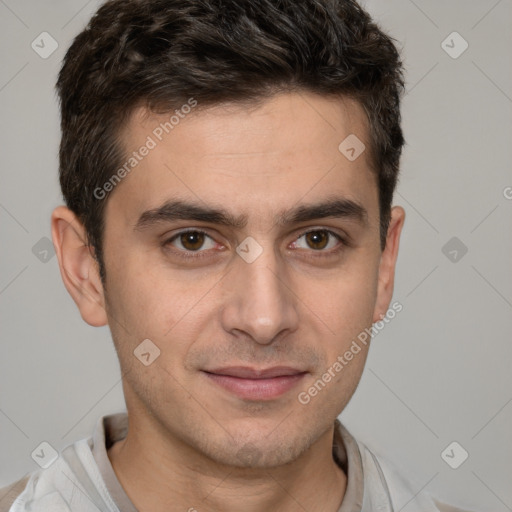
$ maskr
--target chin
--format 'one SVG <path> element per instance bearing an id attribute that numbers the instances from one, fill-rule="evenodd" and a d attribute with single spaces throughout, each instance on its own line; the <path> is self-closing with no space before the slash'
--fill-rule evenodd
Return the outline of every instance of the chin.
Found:
<path id="1" fill-rule="evenodd" d="M 234 438 L 227 436 L 221 441 L 215 445 L 209 444 L 204 453 L 217 463 L 243 469 L 269 469 L 289 464 L 296 460 L 314 444 L 323 433 L 317 426 L 314 432 L 308 431 L 303 424 L 300 429 L 294 425 L 294 431 L 284 428 L 275 427 L 269 432 L 242 432 Z"/>
<path id="2" fill-rule="evenodd" d="M 282 466 L 291 463 L 299 457 L 303 452 L 307 450 L 308 446 L 303 447 L 294 443 L 290 443 L 289 446 L 281 444 L 278 448 L 271 445 L 264 446 L 262 442 L 260 445 L 248 442 L 239 447 L 235 452 L 232 445 L 229 447 L 229 451 L 219 452 L 213 455 L 213 459 L 217 462 L 225 465 L 242 469 L 269 469 Z"/>

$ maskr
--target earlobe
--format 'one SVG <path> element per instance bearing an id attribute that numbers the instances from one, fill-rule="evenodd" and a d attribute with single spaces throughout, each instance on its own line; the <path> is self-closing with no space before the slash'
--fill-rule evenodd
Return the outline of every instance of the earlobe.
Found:
<path id="1" fill-rule="evenodd" d="M 395 270 L 398 254 L 400 237 L 405 219 L 405 212 L 403 208 L 399 206 L 394 206 L 391 211 L 391 218 L 388 229 L 386 241 L 386 246 L 382 252 L 379 268 L 377 297 L 373 317 L 373 323 L 381 320 L 385 315 L 389 307 L 393 294 Z"/>
<path id="2" fill-rule="evenodd" d="M 91 248 L 87 244 L 87 239 L 85 229 L 82 224 L 71 210 L 64 206 L 59 206 L 52 211 L 51 222 L 52 237 L 57 256 L 62 279 L 66 288 L 77 305 L 84 321 L 93 326 L 103 326 L 107 324 L 108 320 L 105 310 L 104 288 L 99 275 L 98 265 Z"/>

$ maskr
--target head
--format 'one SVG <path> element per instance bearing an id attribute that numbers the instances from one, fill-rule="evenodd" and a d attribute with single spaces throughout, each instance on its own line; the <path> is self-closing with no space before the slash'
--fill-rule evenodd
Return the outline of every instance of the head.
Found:
<path id="1" fill-rule="evenodd" d="M 103 5 L 67 51 L 57 84 L 61 105 L 60 183 L 67 206 L 57 208 L 52 215 L 52 229 L 63 280 L 86 322 L 96 326 L 108 324 L 119 356 L 128 411 L 146 425 L 219 462 L 236 465 L 255 464 L 244 455 L 250 445 L 260 466 L 279 465 L 295 459 L 329 429 L 354 392 L 363 370 L 369 344 L 363 344 L 358 352 L 306 405 L 296 398 L 320 379 L 349 348 L 360 333 L 388 311 L 404 210 L 392 206 L 403 142 L 399 111 L 403 82 L 400 57 L 392 41 L 355 2 L 339 0 L 225 1 L 113 0 Z M 275 397 L 229 391 L 220 376 L 228 366 L 255 370 L 282 367 L 297 374 Z M 135 354 L 149 353 L 145 366 Z"/>

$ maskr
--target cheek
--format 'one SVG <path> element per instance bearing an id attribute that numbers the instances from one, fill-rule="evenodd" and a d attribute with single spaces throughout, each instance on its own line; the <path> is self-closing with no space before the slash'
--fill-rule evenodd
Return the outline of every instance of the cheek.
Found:
<path id="1" fill-rule="evenodd" d="M 117 345 L 123 353 L 125 362 L 131 364 L 134 349 L 145 339 L 149 339 L 160 349 L 159 364 L 170 368 L 178 366 L 195 340 L 199 339 L 201 330 L 210 313 L 218 309 L 212 305 L 212 299 L 215 295 L 214 289 L 221 277 L 213 274 L 202 278 L 192 273 L 182 273 L 174 271 L 160 262 L 149 262 L 141 255 L 133 255 L 117 260 L 117 265 L 112 265 L 112 258 L 106 263 L 107 273 L 107 299 L 110 329 L 117 335 Z"/>
<path id="2" fill-rule="evenodd" d="M 317 319 L 323 331 L 331 334 L 331 347 L 338 348 L 371 324 L 376 299 L 378 276 L 377 268 L 373 261 L 366 264 L 354 265 L 341 268 L 328 279 L 319 280 L 302 278 L 300 286 L 299 296 L 305 298 L 304 303 L 313 314 L 309 316 L 313 319 Z"/>
<path id="3" fill-rule="evenodd" d="M 311 328 L 314 330 L 313 337 L 317 339 L 318 349 L 323 352 L 322 357 L 323 363 L 306 383 L 298 399 L 301 404 L 311 401 L 311 407 L 316 408 L 317 414 L 329 417 L 341 413 L 357 387 L 364 369 L 371 339 L 368 333 L 371 326 L 377 286 L 376 271 L 369 279 L 368 272 L 364 275 L 354 272 L 349 275 L 339 275 L 337 280 L 330 281 L 329 286 L 309 287 L 308 303 L 314 305 L 313 311 L 318 314 L 308 316 L 314 324 Z"/>

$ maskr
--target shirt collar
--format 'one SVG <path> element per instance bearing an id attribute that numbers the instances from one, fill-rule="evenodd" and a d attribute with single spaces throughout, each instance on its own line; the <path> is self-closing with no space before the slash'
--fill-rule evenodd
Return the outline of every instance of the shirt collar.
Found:
<path id="1" fill-rule="evenodd" d="M 107 453 L 108 449 L 116 442 L 125 438 L 128 431 L 128 416 L 126 412 L 121 412 L 99 418 L 93 434 L 93 445 L 91 449 L 94 458 L 108 491 L 119 510 L 123 512 L 138 512 L 136 508 L 121 485 L 114 471 Z"/>

